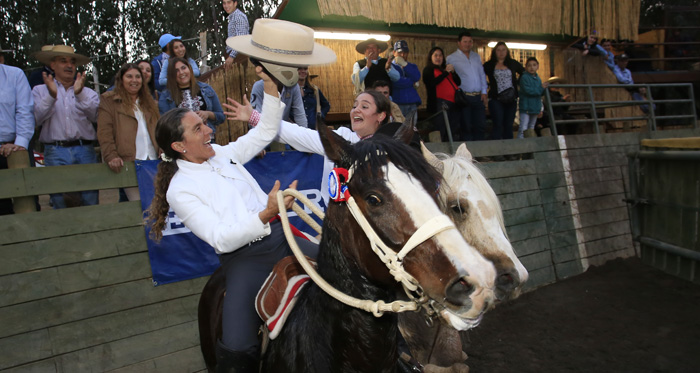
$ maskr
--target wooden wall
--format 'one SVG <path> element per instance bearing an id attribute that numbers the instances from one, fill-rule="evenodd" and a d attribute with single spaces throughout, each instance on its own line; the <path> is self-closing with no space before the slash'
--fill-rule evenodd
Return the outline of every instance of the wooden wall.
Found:
<path id="1" fill-rule="evenodd" d="M 145 372 L 199 371 L 205 368 L 199 351 L 196 308 L 198 297 L 206 278 L 153 287 L 139 204 L 130 202 L 6 216 L 0 216 L 0 325 L 0 369 L 12 372 L 73 372 L 94 371 Z M 468 144 L 474 155 L 523 154 L 523 160 L 485 163 L 481 166 L 500 198 L 504 209 L 508 233 L 519 256 L 531 274 L 528 290 L 584 272 L 588 265 L 600 265 L 609 259 L 635 255 L 624 197 L 628 189 L 626 179 L 626 154 L 639 148 L 640 139 L 650 137 L 699 136 L 698 130 L 645 133 L 586 135 L 479 142 Z M 114 174 L 101 164 L 0 171 L 0 198 L 71 191 L 136 186 L 133 163 L 129 163 L 125 172 Z M 430 143 L 433 151 L 449 151 L 446 143 Z"/>

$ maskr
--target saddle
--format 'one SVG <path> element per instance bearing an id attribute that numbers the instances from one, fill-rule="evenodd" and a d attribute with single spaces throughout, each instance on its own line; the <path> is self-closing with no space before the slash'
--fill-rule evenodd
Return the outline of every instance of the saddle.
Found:
<path id="1" fill-rule="evenodd" d="M 258 314 L 265 323 L 261 328 L 263 332 L 263 339 L 275 339 L 279 334 L 288 316 L 297 300 L 297 295 L 302 288 L 310 281 L 310 277 L 306 273 L 301 265 L 294 256 L 288 256 L 279 261 L 274 267 L 272 271 L 262 286 L 256 297 L 255 307 Z M 316 266 L 315 260 L 306 257 L 312 265 Z M 263 347 L 267 344 L 263 342 Z"/>

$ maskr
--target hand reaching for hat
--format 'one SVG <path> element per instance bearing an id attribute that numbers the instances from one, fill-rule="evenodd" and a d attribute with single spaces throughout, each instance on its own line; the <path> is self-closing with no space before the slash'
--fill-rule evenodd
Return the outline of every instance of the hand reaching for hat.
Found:
<path id="1" fill-rule="evenodd" d="M 279 97 L 279 93 L 277 88 L 277 84 L 265 73 L 262 66 L 255 66 L 256 75 L 263 80 L 265 93 L 274 97 Z"/>

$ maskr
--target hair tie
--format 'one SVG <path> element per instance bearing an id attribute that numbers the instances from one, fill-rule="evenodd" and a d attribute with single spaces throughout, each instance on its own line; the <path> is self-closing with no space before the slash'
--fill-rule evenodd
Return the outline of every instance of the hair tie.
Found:
<path id="1" fill-rule="evenodd" d="M 168 156 L 164 153 L 161 153 L 160 155 L 160 159 L 165 162 L 172 162 L 173 160 L 172 158 Z"/>

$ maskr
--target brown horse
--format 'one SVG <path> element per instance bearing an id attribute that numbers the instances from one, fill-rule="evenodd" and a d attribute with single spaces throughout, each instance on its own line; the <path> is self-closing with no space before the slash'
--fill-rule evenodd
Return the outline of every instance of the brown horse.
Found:
<path id="1" fill-rule="evenodd" d="M 339 166 L 352 171 L 347 185 L 350 195 L 362 215 L 385 246 L 398 253 L 408 243 L 412 246 L 414 233 L 427 223 L 444 217 L 437 204 L 440 175 L 416 152 L 395 140 L 379 136 L 352 146 L 320 123 L 319 131 L 326 155 Z M 379 317 L 336 301 L 313 283 L 304 288 L 280 335 L 271 343 L 261 365 L 264 372 L 390 372 L 395 370 L 397 358 L 396 342 L 398 333 L 396 314 L 385 314 Z M 414 279 L 422 299 L 430 304 L 436 316 L 456 329 L 465 330 L 477 325 L 494 300 L 496 270 L 452 227 L 423 240 L 403 258 L 400 264 L 408 277 Z M 324 222 L 324 232 L 319 250 L 318 273 L 329 283 L 346 294 L 361 299 L 390 301 L 405 290 L 375 253 L 367 235 L 349 209 L 350 202 L 330 202 Z M 200 337 L 208 368 L 213 369 L 213 346 L 218 335 L 216 325 L 220 317 L 219 297 L 222 293 L 219 276 L 214 275 L 203 292 L 200 302 Z"/>

